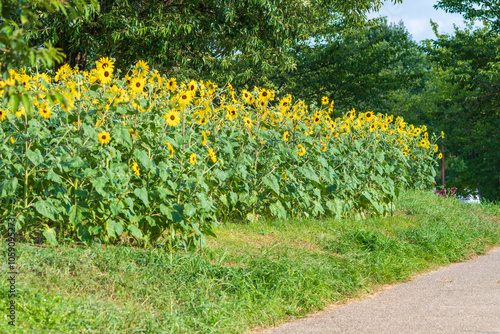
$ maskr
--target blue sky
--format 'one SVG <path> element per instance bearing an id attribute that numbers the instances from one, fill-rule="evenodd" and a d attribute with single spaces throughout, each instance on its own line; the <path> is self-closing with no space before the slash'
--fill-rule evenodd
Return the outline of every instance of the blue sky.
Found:
<path id="1" fill-rule="evenodd" d="M 460 27 L 466 27 L 460 14 L 451 14 L 441 10 L 437 10 L 432 7 L 438 2 L 435 0 L 403 0 L 403 3 L 394 5 L 390 1 L 386 1 L 382 8 L 378 12 L 369 14 L 370 18 L 381 16 L 386 16 L 389 22 L 393 22 L 397 23 L 402 20 L 405 26 L 412 35 L 414 40 L 418 42 L 425 39 L 434 39 L 435 37 L 430 24 L 431 19 L 439 25 L 439 33 L 454 34 L 453 23 Z"/>

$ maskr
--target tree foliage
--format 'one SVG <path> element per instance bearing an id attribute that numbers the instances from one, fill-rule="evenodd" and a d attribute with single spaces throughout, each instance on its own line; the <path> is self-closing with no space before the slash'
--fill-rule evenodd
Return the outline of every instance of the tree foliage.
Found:
<path id="1" fill-rule="evenodd" d="M 450 13 L 457 13 L 463 15 L 464 18 L 468 20 L 481 20 L 489 23 L 494 30 L 500 31 L 500 3 L 495 0 L 492 1 L 488 0 L 439 0 L 437 4 L 433 7 L 437 9 L 442 9 Z"/>
<path id="2" fill-rule="evenodd" d="M 300 41 L 307 41 L 318 29 L 327 26 L 355 25 L 363 20 L 367 11 L 381 6 L 382 0 L 358 0 L 354 1 L 322 0 L 309 1 L 301 0 L 272 1 L 266 0 L 189 0 L 185 1 L 161 0 L 130 0 L 124 1 L 100 0 L 97 5 L 90 5 L 80 10 L 80 18 L 70 21 L 58 12 L 40 16 L 44 29 L 30 31 L 29 40 L 32 45 L 37 45 L 44 41 L 49 41 L 63 50 L 71 66 L 78 65 L 80 69 L 89 68 L 92 61 L 104 56 L 115 57 L 117 68 L 126 69 L 126 65 L 142 59 L 161 71 L 173 75 L 204 77 L 221 80 L 248 79 L 253 75 L 252 66 L 267 69 L 277 66 L 293 69 L 295 62 L 286 51 Z"/>
<path id="3" fill-rule="evenodd" d="M 26 33 L 30 31 L 40 30 L 44 29 L 43 24 L 43 16 L 52 14 L 58 15 L 66 20 L 70 20 L 78 14 L 78 11 L 83 9 L 85 5 L 85 0 L 75 0 L 70 7 L 65 1 L 49 0 L 24 1 L 6 0 L 0 1 L 0 60 L 3 65 L 3 72 L 6 73 L 9 68 L 27 65 L 35 66 L 39 62 L 47 66 L 52 66 L 54 61 L 62 61 L 64 54 L 55 48 L 49 41 L 41 40 L 36 43 L 29 43 L 26 38 Z"/>
<path id="4" fill-rule="evenodd" d="M 293 49 L 293 56 L 297 61 L 297 67 L 291 70 L 281 69 L 270 79 L 275 87 L 306 99 L 319 101 L 322 96 L 328 96 L 335 99 L 335 105 L 341 110 L 345 111 L 353 107 L 365 109 L 379 109 L 383 108 L 385 98 L 389 92 L 404 87 L 412 86 L 414 81 L 421 77 L 425 71 L 425 55 L 417 46 L 402 23 L 388 25 L 386 19 L 377 19 L 355 28 L 350 27 L 324 32 L 316 38 L 315 43 L 302 43 Z"/>

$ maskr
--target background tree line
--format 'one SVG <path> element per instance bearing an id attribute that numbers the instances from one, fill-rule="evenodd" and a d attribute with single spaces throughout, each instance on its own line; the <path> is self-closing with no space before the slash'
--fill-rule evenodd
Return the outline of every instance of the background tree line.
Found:
<path id="1" fill-rule="evenodd" d="M 436 38 L 417 45 L 402 23 L 389 25 L 384 18 L 368 20 L 365 14 L 381 6 L 382 0 L 341 1 L 337 0 L 150 0 L 115 0 L 69 1 L 47 0 L 25 1 L 1 1 L 0 59 L 5 77 L 9 68 L 21 65 L 55 68 L 66 62 L 83 70 L 90 69 L 98 58 L 106 56 L 114 57 L 116 68 L 126 73 L 131 65 L 141 58 L 167 76 L 211 80 L 221 85 L 230 82 L 239 89 L 263 86 L 316 104 L 323 95 L 335 99 L 335 117 L 353 108 L 400 115 L 417 124 L 428 124 L 433 132 L 446 132 L 444 143 L 447 168 L 446 186 L 456 186 L 463 189 L 479 189 L 485 198 L 500 200 L 499 79 L 499 21 L 500 5 L 489 1 L 471 0 L 439 0 L 435 6 L 449 12 L 462 14 L 465 19 L 484 21 L 484 27 L 458 30 L 452 35 L 440 35 L 435 25 Z"/>

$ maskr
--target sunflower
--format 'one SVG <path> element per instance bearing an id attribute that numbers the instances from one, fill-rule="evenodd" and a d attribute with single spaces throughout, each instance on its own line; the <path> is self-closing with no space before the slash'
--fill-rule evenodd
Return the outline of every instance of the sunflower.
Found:
<path id="1" fill-rule="evenodd" d="M 144 78 L 146 77 L 149 71 L 149 66 L 145 61 L 141 60 L 140 60 L 136 63 L 134 73 L 135 73 L 141 77 Z"/>
<path id="2" fill-rule="evenodd" d="M 197 88 L 197 82 L 195 80 L 191 80 L 189 84 L 188 83 L 188 88 L 190 92 L 195 93 Z"/>
<path id="3" fill-rule="evenodd" d="M 289 140 L 290 136 L 289 132 L 287 131 L 286 130 L 283 134 L 283 141 L 287 142 Z"/>
<path id="4" fill-rule="evenodd" d="M 193 166 L 196 162 L 196 155 L 197 154 L 193 153 L 190 155 L 189 161 Z"/>
<path id="5" fill-rule="evenodd" d="M 107 57 L 106 58 L 102 57 L 101 60 L 100 58 L 96 64 L 96 67 L 98 70 L 107 69 L 113 72 L 114 68 L 114 62 Z"/>
<path id="6" fill-rule="evenodd" d="M 215 152 L 212 150 L 214 149 L 208 148 L 208 152 L 209 156 L 213 163 L 216 163 L 217 162 L 217 158 Z"/>
<path id="7" fill-rule="evenodd" d="M 329 104 L 329 100 L 328 97 L 322 97 L 322 101 L 321 99 L 322 105 L 327 105 Z"/>
<path id="8" fill-rule="evenodd" d="M 434 146 L 434 152 L 437 153 L 438 151 L 438 146 L 436 143 Z"/>
<path id="9" fill-rule="evenodd" d="M 441 138 L 444 139 L 445 137 L 445 135 L 443 131 L 441 131 Z"/>
<path id="10" fill-rule="evenodd" d="M 207 142 L 207 136 L 205 132 L 206 131 L 202 131 L 202 146 L 206 146 Z"/>
<path id="11" fill-rule="evenodd" d="M 176 78 L 170 78 L 170 79 L 167 84 L 168 89 L 172 90 L 173 91 L 177 86 L 177 82 Z"/>
<path id="12" fill-rule="evenodd" d="M 50 119 L 52 112 L 48 105 L 44 104 L 46 105 L 41 106 L 41 109 L 40 107 L 39 112 L 40 116 L 46 119 Z"/>
<path id="13" fill-rule="evenodd" d="M 131 79 L 130 77 L 130 82 L 129 86 L 132 91 L 138 93 L 142 92 L 144 88 L 145 84 L 145 82 L 144 78 L 138 77 L 132 77 Z"/>
<path id="14" fill-rule="evenodd" d="M 101 83 L 106 84 L 110 82 L 112 78 L 113 71 L 107 68 L 102 68 L 104 69 L 99 69 L 97 72 L 97 76 Z"/>
<path id="15" fill-rule="evenodd" d="M 131 167 L 133 172 L 138 176 L 140 175 L 140 168 L 139 168 L 137 163 L 135 161 L 132 165 L 132 167 Z"/>
<path id="16" fill-rule="evenodd" d="M 252 94 L 247 90 L 243 90 L 242 93 L 242 97 L 243 101 L 247 104 L 251 104 L 252 98 Z"/>
<path id="17" fill-rule="evenodd" d="M 14 144 L 16 141 L 12 136 L 10 138 L 11 144 Z"/>
<path id="18" fill-rule="evenodd" d="M 18 117 L 18 118 L 22 117 L 25 113 L 24 107 L 22 107 L 17 111 L 15 113 L 16 117 Z"/>
<path id="19" fill-rule="evenodd" d="M 182 106 L 180 107 L 184 107 L 187 105 L 192 101 L 193 97 L 193 95 L 189 92 L 181 92 L 177 97 L 180 105 Z"/>
<path id="20" fill-rule="evenodd" d="M 203 125 L 207 124 L 208 122 L 207 118 L 203 117 L 199 120 L 199 122 L 202 126 Z"/>
<path id="21" fill-rule="evenodd" d="M 111 139 L 111 137 L 109 133 L 105 131 L 103 131 L 98 134 L 98 139 L 100 143 L 104 145 L 109 143 Z"/>
<path id="22" fill-rule="evenodd" d="M 171 144 L 166 141 L 165 142 L 168 146 L 168 148 L 170 152 L 170 158 L 173 158 L 174 156 L 174 151 L 175 151 L 172 145 L 173 144 Z"/>
<path id="23" fill-rule="evenodd" d="M 237 117 L 237 109 L 234 107 L 230 107 L 232 108 L 228 108 L 226 113 L 226 117 L 228 120 L 232 120 Z"/>
<path id="24" fill-rule="evenodd" d="M 0 121 L 3 121 L 6 117 L 6 113 L 7 115 L 6 111 L 5 111 L 1 109 L 0 110 Z"/>
<path id="25" fill-rule="evenodd" d="M 366 121 L 372 121 L 372 120 L 374 116 L 372 112 L 369 111 L 365 113 L 364 117 Z"/>
<path id="26" fill-rule="evenodd" d="M 441 152 L 440 154 L 439 152 L 438 159 L 442 159 L 443 156 Z"/>
<path id="27" fill-rule="evenodd" d="M 180 122 L 180 113 L 175 110 L 171 110 L 170 113 L 169 111 L 165 117 L 166 121 L 169 126 L 173 127 L 177 126 Z"/>
<path id="28" fill-rule="evenodd" d="M 248 117 L 244 117 L 244 123 L 246 127 L 251 128 L 252 128 L 253 124 L 252 125 L 252 120 Z"/>
<path id="29" fill-rule="evenodd" d="M 304 156 L 306 153 L 306 151 L 303 145 L 301 144 L 300 143 L 297 147 L 297 154 L 300 156 Z"/>

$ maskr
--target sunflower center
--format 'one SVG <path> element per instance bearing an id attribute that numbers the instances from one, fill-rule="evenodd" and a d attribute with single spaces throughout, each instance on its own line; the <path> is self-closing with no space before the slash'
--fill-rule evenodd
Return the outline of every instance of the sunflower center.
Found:
<path id="1" fill-rule="evenodd" d="M 104 74 L 105 77 L 109 77 L 110 75 L 111 74 L 107 71 L 105 71 Z"/>
<path id="2" fill-rule="evenodd" d="M 170 118 L 173 122 L 176 118 L 175 115 L 171 115 Z"/>
<path id="3" fill-rule="evenodd" d="M 139 82 L 138 83 L 137 81 L 136 86 L 138 89 L 141 85 L 141 83 Z"/>

